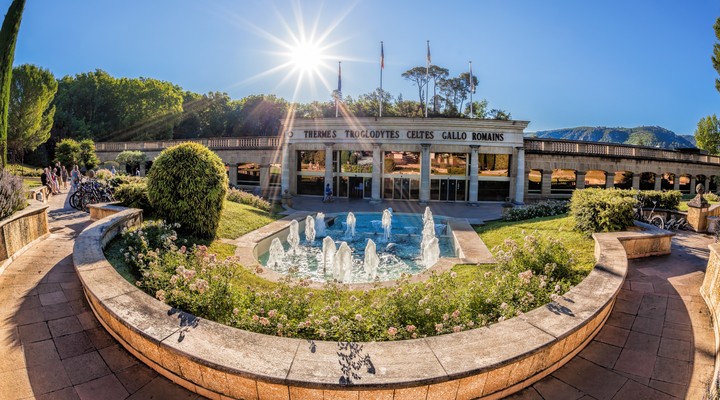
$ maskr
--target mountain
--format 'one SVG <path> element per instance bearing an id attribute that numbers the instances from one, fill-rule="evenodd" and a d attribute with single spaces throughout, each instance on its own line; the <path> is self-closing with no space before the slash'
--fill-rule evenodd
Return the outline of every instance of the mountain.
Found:
<path id="1" fill-rule="evenodd" d="M 686 137 L 678 135 L 671 131 L 661 127 L 653 126 L 643 126 L 632 128 L 584 127 L 580 127 L 541 131 L 529 134 L 530 137 L 585 141 L 603 142 L 646 146 L 672 149 L 677 148 L 690 148 L 695 147 L 694 137 L 692 143 Z"/>
<path id="2" fill-rule="evenodd" d="M 695 135 L 679 135 L 680 137 L 685 139 L 693 145 L 694 148 L 696 145 Z"/>

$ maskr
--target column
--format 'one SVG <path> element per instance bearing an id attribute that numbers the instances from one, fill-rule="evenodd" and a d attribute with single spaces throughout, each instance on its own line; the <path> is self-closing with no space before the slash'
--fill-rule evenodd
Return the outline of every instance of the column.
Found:
<path id="1" fill-rule="evenodd" d="M 291 193 L 295 193 L 290 191 L 290 153 L 291 149 L 289 144 L 285 143 L 283 149 L 282 155 L 281 184 L 281 196 L 286 192 Z"/>
<path id="2" fill-rule="evenodd" d="M 605 188 L 614 188 L 614 186 L 615 172 L 606 172 L 606 179 Z"/>
<path id="3" fill-rule="evenodd" d="M 697 183 L 696 182 L 696 177 L 695 175 L 691 175 L 690 180 L 690 194 L 696 194 L 696 189 L 695 187 Z"/>
<path id="4" fill-rule="evenodd" d="M 478 199 L 478 145 L 471 145 L 470 162 L 470 177 L 468 197 L 468 203 L 472 205 L 477 205 Z"/>
<path id="5" fill-rule="evenodd" d="M 383 157 L 380 145 L 375 143 L 373 146 L 373 156 L 371 196 L 371 203 L 381 203 L 381 193 L 382 169 L 382 165 Z"/>
<path id="6" fill-rule="evenodd" d="M 673 183 L 673 190 L 679 190 L 680 180 L 680 173 L 678 172 L 674 174 Z"/>
<path id="7" fill-rule="evenodd" d="M 334 186 L 333 179 L 334 175 L 333 166 L 333 147 L 334 143 L 325 143 L 325 168 L 324 187 L 330 184 L 330 187 L 333 188 L 333 195 L 337 197 L 337 193 L 334 192 Z"/>
<path id="8" fill-rule="evenodd" d="M 525 190 L 526 185 L 525 182 L 526 178 L 525 169 L 525 161 L 524 148 L 517 148 L 517 155 L 516 159 L 517 167 L 517 171 L 515 185 L 515 195 L 514 202 L 517 204 L 524 204 Z"/>
<path id="9" fill-rule="evenodd" d="M 550 196 L 551 194 L 552 174 L 552 170 L 542 169 L 541 192 L 541 196 L 546 198 Z"/>
<path id="10" fill-rule="evenodd" d="M 656 173 L 655 176 L 654 190 L 656 191 L 660 191 L 662 188 L 662 182 L 663 174 L 661 173 Z"/>
<path id="11" fill-rule="evenodd" d="M 140 170 L 140 176 L 146 176 L 146 162 L 140 162 L 139 168 Z"/>
<path id="12" fill-rule="evenodd" d="M 422 144 L 421 163 L 421 171 L 420 194 L 420 203 L 428 203 L 430 199 L 430 144 Z"/>
<path id="13" fill-rule="evenodd" d="M 639 190 L 640 180 L 641 174 L 639 173 L 635 173 L 634 171 L 632 178 L 632 188 L 636 190 Z"/>
<path id="14" fill-rule="evenodd" d="M 585 183 L 586 171 L 576 171 L 576 190 L 579 189 L 584 189 L 585 187 Z"/>
<path id="15" fill-rule="evenodd" d="M 228 165 L 229 179 L 229 183 L 233 185 L 237 185 L 237 164 L 230 164 Z"/>
<path id="16" fill-rule="evenodd" d="M 261 164 L 259 167 L 259 174 L 260 172 L 259 181 L 259 185 L 263 193 L 269 189 L 270 175 L 270 164 Z"/>

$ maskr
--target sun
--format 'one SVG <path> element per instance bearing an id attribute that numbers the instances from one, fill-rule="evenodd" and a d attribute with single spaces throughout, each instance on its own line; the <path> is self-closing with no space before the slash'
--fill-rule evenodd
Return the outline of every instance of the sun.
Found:
<path id="1" fill-rule="evenodd" d="M 321 48 L 317 43 L 309 42 L 301 42 L 290 49 L 289 55 L 290 61 L 294 68 L 302 72 L 308 73 L 310 72 L 317 73 L 323 64 L 324 56 Z"/>

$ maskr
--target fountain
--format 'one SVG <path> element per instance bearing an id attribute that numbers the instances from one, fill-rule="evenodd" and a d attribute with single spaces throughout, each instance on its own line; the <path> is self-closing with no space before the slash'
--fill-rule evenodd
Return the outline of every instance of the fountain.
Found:
<path id="1" fill-rule="evenodd" d="M 391 209 L 385 209 L 382 214 L 382 220 L 381 220 L 384 233 L 384 240 L 387 242 L 391 241 L 390 240 L 391 233 L 392 227 L 392 216 Z"/>
<path id="2" fill-rule="evenodd" d="M 322 242 L 322 252 L 323 270 L 323 274 L 327 274 L 328 266 L 332 269 L 335 263 L 333 262 L 336 251 L 336 246 L 333 239 L 329 236 L 326 236 Z"/>
<path id="3" fill-rule="evenodd" d="M 429 207 L 428 205 L 425 209 L 423 216 L 423 223 L 426 223 L 428 219 L 429 220 L 433 220 L 433 216 L 432 212 Z"/>
<path id="4" fill-rule="evenodd" d="M 423 244 L 422 253 L 422 261 L 426 268 L 428 268 L 435 264 L 438 260 L 440 255 L 439 242 L 436 237 L 433 237 Z"/>
<path id="5" fill-rule="evenodd" d="M 377 269 L 380 262 L 376 249 L 376 245 L 372 239 L 369 239 L 365 248 L 364 262 L 363 264 L 364 270 L 368 276 L 370 280 L 374 280 L 377 276 Z"/>
<path id="6" fill-rule="evenodd" d="M 326 236 L 325 214 L 321 212 L 318 212 L 315 217 L 315 231 L 316 237 L 322 237 Z"/>
<path id="7" fill-rule="evenodd" d="M 296 255 L 298 254 L 299 250 L 298 248 L 300 240 L 299 235 L 299 223 L 295 220 L 291 220 L 289 227 L 289 233 L 287 239 L 288 244 L 289 243 L 290 247 L 289 252 L 290 252 Z"/>
<path id="8" fill-rule="evenodd" d="M 422 239 L 420 245 L 420 257 L 426 268 L 434 264 L 439 256 L 439 247 L 435 232 L 435 226 L 434 219 L 431 213 L 428 215 L 429 208 L 426 208 L 426 212 L 423 217 L 424 223 L 422 233 Z M 434 239 L 436 245 L 430 246 Z M 438 255 L 435 256 L 436 251 Z"/>
<path id="9" fill-rule="evenodd" d="M 269 250 L 269 258 L 266 265 L 267 267 L 272 268 L 280 265 L 283 260 L 285 256 L 285 252 L 282 244 L 279 238 L 274 238 L 271 243 Z"/>
<path id="10" fill-rule="evenodd" d="M 356 218 L 354 214 L 351 212 L 349 212 L 346 218 L 346 229 L 344 237 L 352 239 L 355 235 L 356 222 Z"/>
<path id="11" fill-rule="evenodd" d="M 352 251 L 346 242 L 341 242 L 340 246 L 334 256 L 333 273 L 334 278 L 339 282 L 350 282 L 352 273 Z"/>
<path id="12" fill-rule="evenodd" d="M 315 240 L 316 234 L 315 223 L 315 219 L 311 216 L 308 215 L 306 218 L 305 225 L 305 234 L 306 240 L 310 243 L 311 243 Z"/>

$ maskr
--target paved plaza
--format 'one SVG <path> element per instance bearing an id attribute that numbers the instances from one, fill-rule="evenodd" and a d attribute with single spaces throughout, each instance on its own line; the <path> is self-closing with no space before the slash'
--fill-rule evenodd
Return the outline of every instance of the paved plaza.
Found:
<path id="1" fill-rule="evenodd" d="M 18 257 L 0 276 L 0 354 L 5 355 L 0 367 L 0 399 L 195 399 L 201 397 L 172 383 L 142 364 L 119 345 L 99 324 L 90 311 L 72 263 L 71 255 L 75 236 L 90 223 L 88 216 L 67 206 L 65 194 L 51 198 L 49 216 L 51 235 Z M 702 398 L 704 383 L 710 379 L 713 369 L 714 339 L 709 313 L 699 293 L 709 252 L 707 246 L 714 239 L 705 235 L 681 233 L 674 240 L 672 255 L 645 259 L 630 262 L 628 276 L 609 319 L 596 338 L 577 356 L 553 374 L 514 396 L 519 399 L 643 399 Z M 385 202 L 373 206 L 365 202 L 339 201 L 325 205 L 318 200 L 296 199 L 295 208 L 332 212 L 349 210 L 372 211 L 392 206 L 398 213 L 411 211 L 404 202 Z M 435 214 L 454 216 L 470 214 L 470 218 L 496 219 L 502 207 L 499 203 L 476 207 L 454 204 L 432 203 Z"/>

